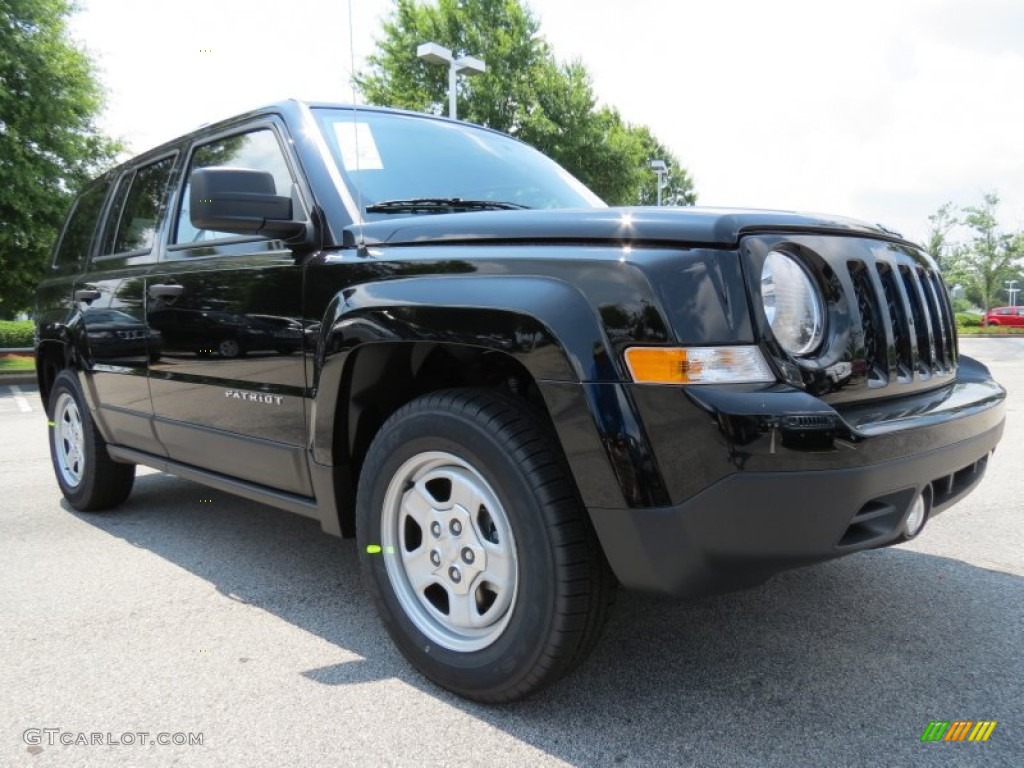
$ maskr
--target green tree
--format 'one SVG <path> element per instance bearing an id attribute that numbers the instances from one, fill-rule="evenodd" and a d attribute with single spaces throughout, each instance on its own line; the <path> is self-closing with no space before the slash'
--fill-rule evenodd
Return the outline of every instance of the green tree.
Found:
<path id="1" fill-rule="evenodd" d="M 963 222 L 972 232 L 965 254 L 968 272 L 973 276 L 973 283 L 980 296 L 983 309 L 988 310 L 991 306 L 1000 304 L 999 295 L 1004 282 L 1024 255 L 1024 237 L 1021 232 L 1012 233 L 1000 231 L 996 215 L 999 203 L 999 196 L 994 192 L 985 195 L 982 205 L 965 207 Z"/>
<path id="2" fill-rule="evenodd" d="M 982 204 L 960 208 L 960 217 L 955 216 L 949 204 L 944 205 L 936 214 L 929 218 L 933 225 L 932 242 L 938 237 L 936 228 L 940 231 L 946 256 L 941 264 L 948 284 L 963 284 L 968 299 L 977 302 L 985 310 L 1003 303 L 1004 282 L 1019 273 L 1024 256 L 1024 233 L 1001 231 L 997 217 L 999 198 L 997 193 L 991 192 L 983 196 Z M 951 228 L 944 225 L 951 221 L 959 223 L 966 229 L 968 236 L 964 242 L 950 244 L 943 241 Z"/>
<path id="3" fill-rule="evenodd" d="M 696 199 L 692 181 L 682 165 L 645 127 L 628 125 L 614 108 L 598 107 L 587 70 L 579 60 L 560 64 L 540 32 L 539 22 L 520 0 L 440 0 L 430 5 L 411 0 L 395 0 L 393 11 L 383 26 L 376 53 L 368 58 L 368 68 L 354 77 L 357 85 L 369 103 L 443 114 L 447 104 L 447 69 L 420 61 L 415 54 L 418 44 L 432 40 L 456 52 L 482 57 L 488 66 L 486 74 L 458 78 L 457 107 L 460 118 L 512 134 L 554 158 L 611 204 L 652 203 L 655 180 L 647 165 L 656 155 L 672 168 L 671 193 L 665 198 L 676 204 L 692 204 Z"/>
<path id="4" fill-rule="evenodd" d="M 655 205 L 657 201 L 657 177 L 649 168 L 650 161 L 660 159 L 666 161 L 668 172 L 665 177 L 662 192 L 662 205 L 693 205 L 697 201 L 693 182 L 686 169 L 680 166 L 673 153 L 654 136 L 645 125 L 629 129 L 641 144 L 643 160 L 639 175 L 639 204 L 644 205 Z"/>
<path id="5" fill-rule="evenodd" d="M 926 248 L 936 261 L 943 273 L 947 273 L 947 269 L 955 260 L 955 254 L 949 252 L 953 246 L 948 240 L 949 234 L 959 223 L 956 215 L 957 210 L 950 201 L 947 201 L 933 214 L 928 217 L 930 225 Z"/>
<path id="6" fill-rule="evenodd" d="M 102 107 L 102 93 L 87 55 L 70 40 L 66 24 L 74 5 L 66 0 L 0 0 L 0 177 L 4 178 L 0 190 L 0 317 L 9 317 L 31 306 L 34 288 L 44 271 L 50 249 L 71 198 L 83 182 L 108 165 L 120 146 L 97 132 L 93 122 Z"/>

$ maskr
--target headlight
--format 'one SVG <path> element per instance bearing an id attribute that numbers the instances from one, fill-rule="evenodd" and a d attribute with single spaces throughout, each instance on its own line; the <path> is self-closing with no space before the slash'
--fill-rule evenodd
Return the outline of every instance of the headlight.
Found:
<path id="1" fill-rule="evenodd" d="M 818 291 L 804 267 L 794 258 L 779 251 L 771 251 L 765 260 L 761 275 L 761 296 L 765 314 L 777 340 L 786 351 L 794 355 L 805 355 L 811 353 L 820 345 L 824 332 L 824 315 L 822 301 Z"/>

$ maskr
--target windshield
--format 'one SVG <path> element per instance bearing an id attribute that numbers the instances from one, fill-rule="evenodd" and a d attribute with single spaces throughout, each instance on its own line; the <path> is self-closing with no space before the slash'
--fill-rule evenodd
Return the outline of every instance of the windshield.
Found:
<path id="1" fill-rule="evenodd" d="M 485 210 L 484 202 L 501 203 L 508 208 L 576 208 L 605 207 L 604 203 L 572 175 L 534 148 L 509 137 L 463 123 L 370 111 L 319 108 L 313 110 L 335 161 L 368 220 L 420 213 L 447 212 L 438 201 L 450 201 L 454 210 Z M 468 201 L 477 205 L 458 205 L 454 201 Z"/>

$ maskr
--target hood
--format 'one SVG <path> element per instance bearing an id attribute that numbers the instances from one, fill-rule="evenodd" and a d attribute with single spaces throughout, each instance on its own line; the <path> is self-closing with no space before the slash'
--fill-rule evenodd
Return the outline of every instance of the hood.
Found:
<path id="1" fill-rule="evenodd" d="M 734 247 L 742 235 L 771 232 L 828 233 L 872 237 L 905 243 L 898 234 L 883 227 L 841 217 L 782 211 L 679 207 L 634 207 L 545 210 L 477 211 L 460 213 L 403 215 L 347 227 L 344 231 L 344 245 L 418 245 L 475 242 L 500 243 L 504 242 L 643 243 L 667 243 Z"/>

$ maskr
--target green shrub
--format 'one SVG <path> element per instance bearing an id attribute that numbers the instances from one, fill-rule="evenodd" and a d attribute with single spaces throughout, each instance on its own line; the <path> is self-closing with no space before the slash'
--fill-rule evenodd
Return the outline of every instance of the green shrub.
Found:
<path id="1" fill-rule="evenodd" d="M 34 323 L 31 321 L 0 321 L 0 348 L 9 348 L 32 347 L 34 343 Z"/>
<path id="2" fill-rule="evenodd" d="M 974 328 L 981 327 L 983 316 L 965 313 L 956 313 L 956 323 L 958 327 L 965 328 Z"/>
<path id="3" fill-rule="evenodd" d="M 974 309 L 974 305 L 968 300 L 964 298 L 954 298 L 952 301 L 953 308 L 955 313 L 964 313 Z"/>

